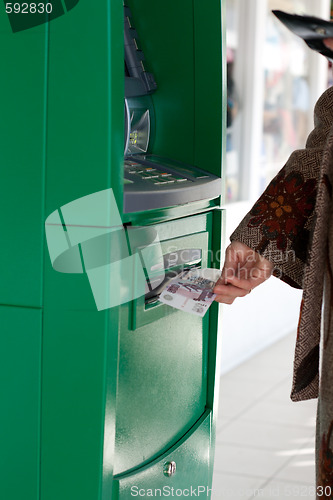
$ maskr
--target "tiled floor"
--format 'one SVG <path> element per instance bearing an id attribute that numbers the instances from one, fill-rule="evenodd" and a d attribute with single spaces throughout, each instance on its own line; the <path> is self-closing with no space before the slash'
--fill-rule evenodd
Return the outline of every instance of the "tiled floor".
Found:
<path id="1" fill-rule="evenodd" d="M 315 474 L 314 455 L 314 448 L 316 401 L 292 403 L 290 397 L 293 352 L 296 334 L 292 334 L 257 355 L 221 378 L 220 389 L 220 398 L 212 500 L 248 500 L 254 498 L 269 500 L 276 498 L 314 498 L 314 478 Z"/>

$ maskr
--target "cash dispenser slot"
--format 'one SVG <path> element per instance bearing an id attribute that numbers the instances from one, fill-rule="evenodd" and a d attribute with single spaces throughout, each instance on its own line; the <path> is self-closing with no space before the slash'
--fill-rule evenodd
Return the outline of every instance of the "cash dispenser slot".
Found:
<path id="1" fill-rule="evenodd" d="M 184 249 L 169 253 L 163 256 L 164 264 L 164 275 L 160 274 L 148 282 L 148 287 L 151 289 L 145 295 L 145 309 L 158 305 L 160 305 L 159 300 L 160 295 L 169 282 L 177 276 L 182 270 L 190 268 L 200 268 L 202 259 L 202 249 Z"/>
<path id="2" fill-rule="evenodd" d="M 145 273 L 147 281 L 147 289 L 145 295 L 132 301 L 131 315 L 130 320 L 130 327 L 133 331 L 140 327 L 153 322 L 168 315 L 176 313 L 178 311 L 160 302 L 159 301 L 159 296 L 168 283 L 182 271 L 187 268 L 199 267 L 207 267 L 208 235 L 207 231 L 167 240 L 160 242 L 163 256 L 163 260 L 155 265 L 153 262 L 151 269 L 145 269 Z"/>

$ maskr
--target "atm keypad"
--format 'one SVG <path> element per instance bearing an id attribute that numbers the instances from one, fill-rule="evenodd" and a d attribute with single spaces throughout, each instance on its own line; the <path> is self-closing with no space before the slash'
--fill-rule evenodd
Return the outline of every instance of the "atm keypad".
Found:
<path id="1" fill-rule="evenodd" d="M 188 182 L 192 182 L 191 180 L 184 176 L 174 173 L 167 172 L 159 170 L 158 168 L 148 167 L 137 162 L 126 160 L 125 163 L 125 169 L 126 173 L 137 176 L 142 180 L 146 181 L 157 186 L 167 185 Z"/>
<path id="2" fill-rule="evenodd" d="M 211 200 L 221 195 L 221 179 L 214 175 L 191 165 L 184 164 L 180 162 L 150 154 L 138 154 L 124 158 L 124 213 L 137 212 L 159 208 L 176 206 L 203 200 Z"/>

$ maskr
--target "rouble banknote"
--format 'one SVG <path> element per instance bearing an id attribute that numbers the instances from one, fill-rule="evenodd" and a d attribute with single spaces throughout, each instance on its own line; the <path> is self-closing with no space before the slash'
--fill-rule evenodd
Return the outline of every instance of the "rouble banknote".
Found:
<path id="1" fill-rule="evenodd" d="M 161 293 L 159 300 L 163 303 L 183 311 L 203 317 L 214 300 L 216 295 L 212 291 L 217 281 L 221 274 L 221 270 L 208 268 L 202 269 L 193 268 L 182 271 L 179 275 L 172 279 Z"/>

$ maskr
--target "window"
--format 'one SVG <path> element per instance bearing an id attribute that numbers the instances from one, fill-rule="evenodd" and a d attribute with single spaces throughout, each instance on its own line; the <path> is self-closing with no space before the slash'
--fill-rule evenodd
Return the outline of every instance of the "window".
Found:
<path id="1" fill-rule="evenodd" d="M 313 125 L 313 106 L 318 97 L 327 86 L 327 74 L 328 64 L 325 58 L 310 50 L 301 39 L 294 35 L 278 21 L 270 10 L 277 9 L 293 13 L 314 15 L 328 19 L 330 11 L 330 0 L 297 0 L 227 0 L 227 51 L 228 73 L 228 101 L 226 187 L 225 199 L 227 203 L 244 200 L 256 199 L 269 182 L 283 165 L 293 150 L 304 147 L 306 138 Z"/>

